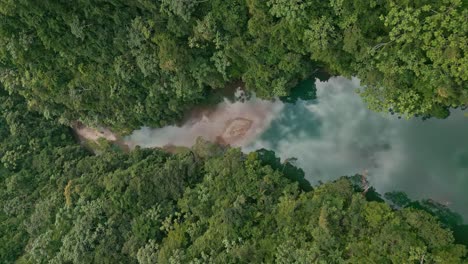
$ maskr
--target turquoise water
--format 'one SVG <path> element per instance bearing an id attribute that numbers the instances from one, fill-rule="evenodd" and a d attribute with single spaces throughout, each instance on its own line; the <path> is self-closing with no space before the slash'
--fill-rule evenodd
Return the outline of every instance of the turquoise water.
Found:
<path id="1" fill-rule="evenodd" d="M 461 110 L 454 110 L 450 117 L 444 120 L 431 119 L 424 121 L 417 119 L 406 120 L 387 114 L 370 112 L 355 91 L 359 86 L 359 80 L 335 77 L 324 82 L 311 80 L 301 83 L 292 98 L 283 99 L 284 106 L 275 116 L 267 129 L 260 134 L 253 142 L 243 148 L 247 151 L 263 148 L 272 150 L 283 159 L 297 157 L 296 165 L 304 169 L 307 179 L 312 183 L 336 179 L 340 176 L 367 172 L 370 183 L 381 193 L 392 191 L 404 191 L 413 199 L 431 199 L 452 209 L 468 220 L 468 119 Z"/>
<path id="2" fill-rule="evenodd" d="M 391 191 L 403 191 L 413 199 L 431 199 L 454 210 L 468 219 L 468 119 L 461 110 L 454 110 L 449 118 L 442 120 L 399 119 L 394 115 L 370 112 L 355 91 L 360 87 L 358 78 L 350 80 L 340 77 L 332 77 L 328 81 L 310 80 L 304 81 L 293 90 L 290 97 L 269 101 L 242 95 L 235 100 L 227 99 L 214 106 L 195 110 L 183 125 L 158 128 L 143 127 L 125 138 L 125 143 L 130 146 L 152 147 L 177 146 L 191 147 L 199 136 L 215 142 L 222 135 L 230 121 L 239 118 L 251 120 L 252 124 L 245 135 L 229 143 L 233 146 L 240 147 L 247 152 L 263 148 L 275 151 L 278 156 L 285 160 L 293 157 L 297 158 L 295 164 L 303 169 L 307 178 L 312 184 L 336 179 L 341 176 L 368 173 L 368 180 L 381 194 Z"/>

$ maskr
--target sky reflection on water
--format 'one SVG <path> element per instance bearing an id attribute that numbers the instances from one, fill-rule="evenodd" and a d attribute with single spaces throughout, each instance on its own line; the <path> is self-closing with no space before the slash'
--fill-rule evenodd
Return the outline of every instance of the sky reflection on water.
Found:
<path id="1" fill-rule="evenodd" d="M 375 113 L 368 110 L 354 90 L 359 87 L 359 80 L 355 78 L 351 80 L 340 77 L 334 77 L 326 81 L 310 81 L 303 83 L 301 93 L 306 95 L 307 100 L 281 100 L 269 101 L 261 100 L 254 97 L 245 102 L 233 102 L 226 100 L 218 105 L 200 112 L 181 126 L 171 126 L 155 129 L 144 127 L 125 139 L 130 146 L 161 147 L 168 145 L 191 146 L 199 136 L 214 141 L 222 134 L 226 123 L 235 118 L 245 118 L 253 121 L 252 128 L 238 141 L 231 143 L 247 152 L 262 148 L 273 150 L 282 160 L 293 157 L 297 158 L 296 165 L 304 169 L 307 179 L 312 183 L 335 179 L 343 175 L 352 175 L 368 170 L 368 176 L 371 183 L 381 193 L 389 191 L 404 191 L 413 199 L 431 199 L 447 205 L 468 219 L 468 118 L 459 110 L 454 111 L 450 117 L 444 120 L 431 119 L 424 121 L 418 119 L 404 120 L 388 114 Z"/>
<path id="2" fill-rule="evenodd" d="M 307 179 L 313 183 L 334 179 L 342 175 L 351 175 L 368 170 L 370 183 L 381 193 L 398 190 L 406 192 L 414 199 L 432 199 L 443 204 L 447 204 L 468 219 L 468 118 L 459 110 L 455 110 L 449 118 L 444 120 L 431 119 L 424 121 L 418 119 L 404 120 L 391 115 L 370 112 L 354 90 L 359 87 L 359 80 L 336 77 L 324 82 L 316 81 L 317 100 L 299 101 L 294 104 L 286 104 L 267 130 L 252 143 L 243 149 L 247 151 L 262 148 L 274 150 L 282 159 L 296 156 L 298 166 L 304 169 Z"/>

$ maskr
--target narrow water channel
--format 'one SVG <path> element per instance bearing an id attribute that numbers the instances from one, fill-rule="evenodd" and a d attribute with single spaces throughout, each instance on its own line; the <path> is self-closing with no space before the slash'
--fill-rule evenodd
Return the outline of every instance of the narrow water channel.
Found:
<path id="1" fill-rule="evenodd" d="M 153 147 L 161 147 L 169 145 L 191 146 L 199 135 L 211 141 L 216 141 L 240 147 L 246 152 L 262 148 L 273 150 L 283 159 L 297 157 L 296 165 L 304 169 L 307 179 L 312 183 L 334 179 L 344 175 L 352 175 L 367 171 L 370 183 L 381 193 L 389 191 L 404 191 L 413 199 L 430 199 L 447 206 L 468 219 L 468 119 L 461 110 L 454 110 L 450 117 L 444 120 L 431 119 L 424 121 L 418 119 L 404 120 L 388 114 L 374 113 L 367 109 L 365 105 L 355 91 L 359 86 L 359 80 L 334 77 L 325 82 L 308 80 L 300 84 L 295 90 L 292 97 L 273 101 L 266 101 L 252 97 L 247 100 L 225 101 L 196 115 L 181 126 L 170 126 L 157 129 L 141 128 L 125 139 L 130 146 Z"/>

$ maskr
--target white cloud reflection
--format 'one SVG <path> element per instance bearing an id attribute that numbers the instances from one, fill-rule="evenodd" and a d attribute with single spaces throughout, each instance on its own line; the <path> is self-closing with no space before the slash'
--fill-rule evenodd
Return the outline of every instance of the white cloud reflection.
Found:
<path id="1" fill-rule="evenodd" d="M 199 111 L 182 126 L 170 126 L 158 129 L 143 128 L 134 132 L 126 141 L 132 146 L 150 147 L 171 145 L 191 146 L 199 136 L 214 141 L 224 130 L 226 122 L 233 118 L 246 118 L 253 121 L 252 128 L 241 141 L 235 142 L 235 146 L 242 146 L 244 151 L 250 151 L 261 148 L 274 150 L 282 159 L 296 157 L 298 166 L 304 169 L 307 179 L 313 183 L 335 179 L 343 175 L 351 175 L 368 170 L 371 183 L 381 193 L 398 190 L 406 192 L 414 199 L 431 198 L 436 201 L 447 204 L 468 219 L 468 120 L 461 111 L 454 111 L 448 119 L 442 120 L 431 119 L 427 121 L 398 119 L 394 116 L 380 114 L 369 111 L 354 90 L 359 87 L 359 80 L 336 77 L 324 82 L 316 81 L 317 101 L 299 101 L 294 104 L 284 104 L 277 100 L 273 102 L 255 99 L 245 102 L 231 102 L 226 100 L 214 108 Z"/>
<path id="2" fill-rule="evenodd" d="M 297 165 L 305 170 L 306 178 L 313 183 L 337 178 L 342 175 L 351 175 L 368 170 L 371 183 L 380 192 L 399 190 L 407 192 L 414 199 L 431 198 L 436 201 L 447 204 L 468 219 L 468 118 L 464 117 L 462 111 L 454 111 L 448 119 L 443 120 L 431 119 L 427 121 L 398 119 L 394 116 L 380 114 L 369 111 L 354 90 L 359 87 L 359 80 L 336 77 L 324 82 L 316 81 L 317 99 L 314 103 L 301 101 L 293 105 L 287 105 L 272 123 L 270 130 L 250 145 L 244 148 L 247 151 L 260 148 L 273 149 L 281 158 L 298 157 Z M 316 120 L 308 127 L 289 131 L 291 115 L 295 112 L 301 112 L 303 116 L 291 118 L 301 120 Z M 308 109 L 307 115 L 300 109 Z"/>
<path id="3" fill-rule="evenodd" d="M 275 101 L 269 101 L 258 99 L 254 97 L 247 101 L 240 101 L 232 102 L 226 99 L 215 107 L 210 107 L 195 109 L 191 114 L 187 121 L 181 126 L 168 126 L 161 128 L 154 128 L 144 127 L 135 131 L 123 140 L 131 147 L 138 145 L 145 148 L 156 147 L 163 147 L 169 145 L 173 145 L 190 147 L 195 143 L 197 138 L 201 137 L 214 142 L 218 140 L 225 130 L 228 123 L 235 119 L 248 119 L 253 123 L 244 135 L 229 143 L 234 146 L 242 146 L 248 144 L 269 127 L 270 123 L 273 119 L 281 111 L 284 106 L 279 100 Z"/>

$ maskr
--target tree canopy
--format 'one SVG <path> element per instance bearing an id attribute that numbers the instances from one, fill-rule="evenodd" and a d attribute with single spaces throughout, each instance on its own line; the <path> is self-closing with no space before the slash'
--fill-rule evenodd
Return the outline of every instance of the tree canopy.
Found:
<path id="1" fill-rule="evenodd" d="M 247 263 L 421 263 L 460 263 L 466 259 L 466 247 L 456 244 L 451 231 L 423 208 L 407 206 L 407 198 L 392 199 L 398 207 L 367 199 L 351 178 L 344 177 L 312 188 L 304 178 L 304 172 L 288 163 L 281 163 L 270 150 L 244 154 L 238 149 L 225 148 L 199 140 L 193 148 L 172 155 L 157 149 L 139 149 L 129 152 L 110 147 L 97 156 L 88 152 L 74 141 L 70 129 L 27 110 L 27 106 L 21 97 L 8 95 L 2 91 L 0 97 L 0 263 Z M 390 193 L 389 198 L 402 197 Z"/>
<path id="2" fill-rule="evenodd" d="M 295 98 L 290 89 L 318 68 L 333 74 L 359 77 L 364 85 L 360 93 L 372 110 L 396 112 L 404 116 L 447 117 L 450 108 L 466 107 L 468 103 L 467 68 L 468 18 L 467 3 L 460 0 L 394 0 L 372 1 L 340 0 L 160 0 L 93 0 L 67 1 L 0 0 L 0 263 L 426 263 L 467 263 L 467 257 L 466 238 L 452 232 L 467 232 L 458 215 L 429 200 L 414 202 L 401 193 L 386 193 L 387 204 L 374 190 L 364 194 L 352 176 L 312 187 L 307 181 L 303 171 L 287 162 L 282 163 L 271 151 L 263 150 L 246 154 L 237 149 L 220 146 L 199 140 L 195 146 L 171 154 L 159 149 L 136 149 L 128 152 L 106 143 L 98 156 L 91 153 L 77 143 L 68 125 L 78 121 L 91 125 L 104 125 L 124 134 L 141 125 L 158 127 L 179 121 L 185 111 L 230 83 L 241 81 L 260 98 Z"/>
<path id="3" fill-rule="evenodd" d="M 192 105 L 205 99 L 207 95 L 233 81 L 242 80 L 249 90 L 264 98 L 287 95 L 290 88 L 318 67 L 324 68 L 331 73 L 359 77 L 366 87 L 360 93 L 371 108 L 378 111 L 394 111 L 409 117 L 416 115 L 446 117 L 450 107 L 466 106 L 468 102 L 467 73 L 468 11 L 465 3 L 460 0 L 383 1 L 251 0 L 213 0 L 201 1 L 193 0 L 133 1 L 111 0 L 69 2 L 65 1 L 0 0 L 0 81 L 10 93 L 20 94 L 27 99 L 29 108 L 37 110 L 47 117 L 55 117 L 65 124 L 78 119 L 88 124 L 100 123 L 124 132 L 142 125 L 162 126 L 181 118 L 182 113 Z"/>

